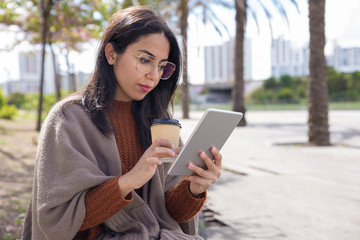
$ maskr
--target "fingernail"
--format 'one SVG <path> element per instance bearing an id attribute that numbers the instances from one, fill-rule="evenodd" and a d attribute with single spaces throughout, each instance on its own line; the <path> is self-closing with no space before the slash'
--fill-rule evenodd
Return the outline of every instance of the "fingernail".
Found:
<path id="1" fill-rule="evenodd" d="M 194 165 L 191 163 L 189 163 L 189 168 L 193 168 Z"/>

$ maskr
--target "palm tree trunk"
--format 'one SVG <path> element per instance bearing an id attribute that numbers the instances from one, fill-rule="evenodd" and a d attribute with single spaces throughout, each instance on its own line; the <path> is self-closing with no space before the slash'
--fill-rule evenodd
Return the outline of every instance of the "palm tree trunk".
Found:
<path id="1" fill-rule="evenodd" d="M 308 116 L 308 141 L 310 145 L 326 146 L 330 145 L 328 118 L 328 91 L 326 75 L 326 65 L 324 52 L 325 40 L 325 0 L 309 0 L 309 16 L 310 38 L 310 50 L 309 69 L 310 71 L 308 93 L 308 109 L 309 113 Z"/>
<path id="2" fill-rule="evenodd" d="M 187 67 L 187 39 L 188 17 L 189 12 L 188 5 L 188 0 L 181 0 L 180 13 L 181 13 L 180 20 L 180 25 L 181 35 L 183 38 L 182 46 L 183 50 L 183 72 L 182 77 L 183 75 L 182 92 L 182 104 L 183 118 L 188 120 L 189 116 L 189 103 L 190 105 L 189 94 L 188 74 Z"/>
<path id="3" fill-rule="evenodd" d="M 246 126 L 245 112 L 246 112 L 244 101 L 244 63 L 243 59 L 244 53 L 243 48 L 244 50 L 244 36 L 246 20 L 246 12 L 247 4 L 246 0 L 235 0 L 236 10 L 236 26 L 235 49 L 235 56 L 234 63 L 235 61 L 234 68 L 235 80 L 234 85 L 232 91 L 233 107 L 233 111 L 242 112 L 244 115 L 242 119 L 237 126 Z"/>

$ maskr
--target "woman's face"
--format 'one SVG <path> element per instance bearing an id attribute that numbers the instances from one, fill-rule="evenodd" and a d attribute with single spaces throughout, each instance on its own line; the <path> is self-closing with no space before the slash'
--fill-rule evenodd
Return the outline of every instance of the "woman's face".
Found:
<path id="1" fill-rule="evenodd" d="M 163 61 L 167 61 L 170 49 L 170 44 L 166 37 L 162 34 L 153 34 L 147 35 L 136 42 L 129 45 L 126 50 L 121 54 L 114 51 L 113 46 L 109 43 L 104 50 L 109 64 L 113 65 L 114 73 L 116 78 L 117 84 L 115 99 L 121 101 L 141 100 L 151 91 L 156 87 L 160 80 L 159 68 L 156 66 Z M 150 72 L 144 73 L 137 70 L 137 62 L 145 59 L 137 58 L 142 54 L 147 57 L 149 55 L 153 57 L 152 60 L 155 66 Z"/>

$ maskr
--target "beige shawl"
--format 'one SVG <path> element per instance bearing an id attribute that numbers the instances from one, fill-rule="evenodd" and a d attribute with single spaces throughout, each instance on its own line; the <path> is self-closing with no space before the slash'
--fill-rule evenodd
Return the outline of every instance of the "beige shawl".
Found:
<path id="1" fill-rule="evenodd" d="M 101 184 L 121 174 L 121 163 L 114 135 L 106 137 L 97 129 L 82 106 L 71 102 L 75 97 L 64 100 L 55 105 L 44 122 L 40 135 L 35 167 L 32 197 L 25 221 L 22 239 L 41 239 L 62 240 L 73 239 L 83 222 L 85 211 L 84 197 L 88 189 Z M 170 164 L 162 164 L 148 183 L 144 185 L 142 198 L 133 191 L 134 197 L 132 202 L 119 212 L 104 222 L 109 232 L 96 239 L 203 239 L 196 236 L 197 230 L 197 217 L 186 223 L 179 225 L 169 214 L 166 208 L 164 193 L 179 182 L 179 178 L 166 175 Z M 66 101 L 71 103 L 65 105 Z"/>

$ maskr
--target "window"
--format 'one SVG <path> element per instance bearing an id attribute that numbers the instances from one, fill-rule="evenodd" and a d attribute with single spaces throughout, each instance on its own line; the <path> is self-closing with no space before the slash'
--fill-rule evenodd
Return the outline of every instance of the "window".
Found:
<path id="1" fill-rule="evenodd" d="M 24 67 L 25 73 L 30 74 L 36 74 L 37 72 L 37 61 L 36 54 L 31 53 L 24 56 L 25 62 L 25 69 Z"/>

